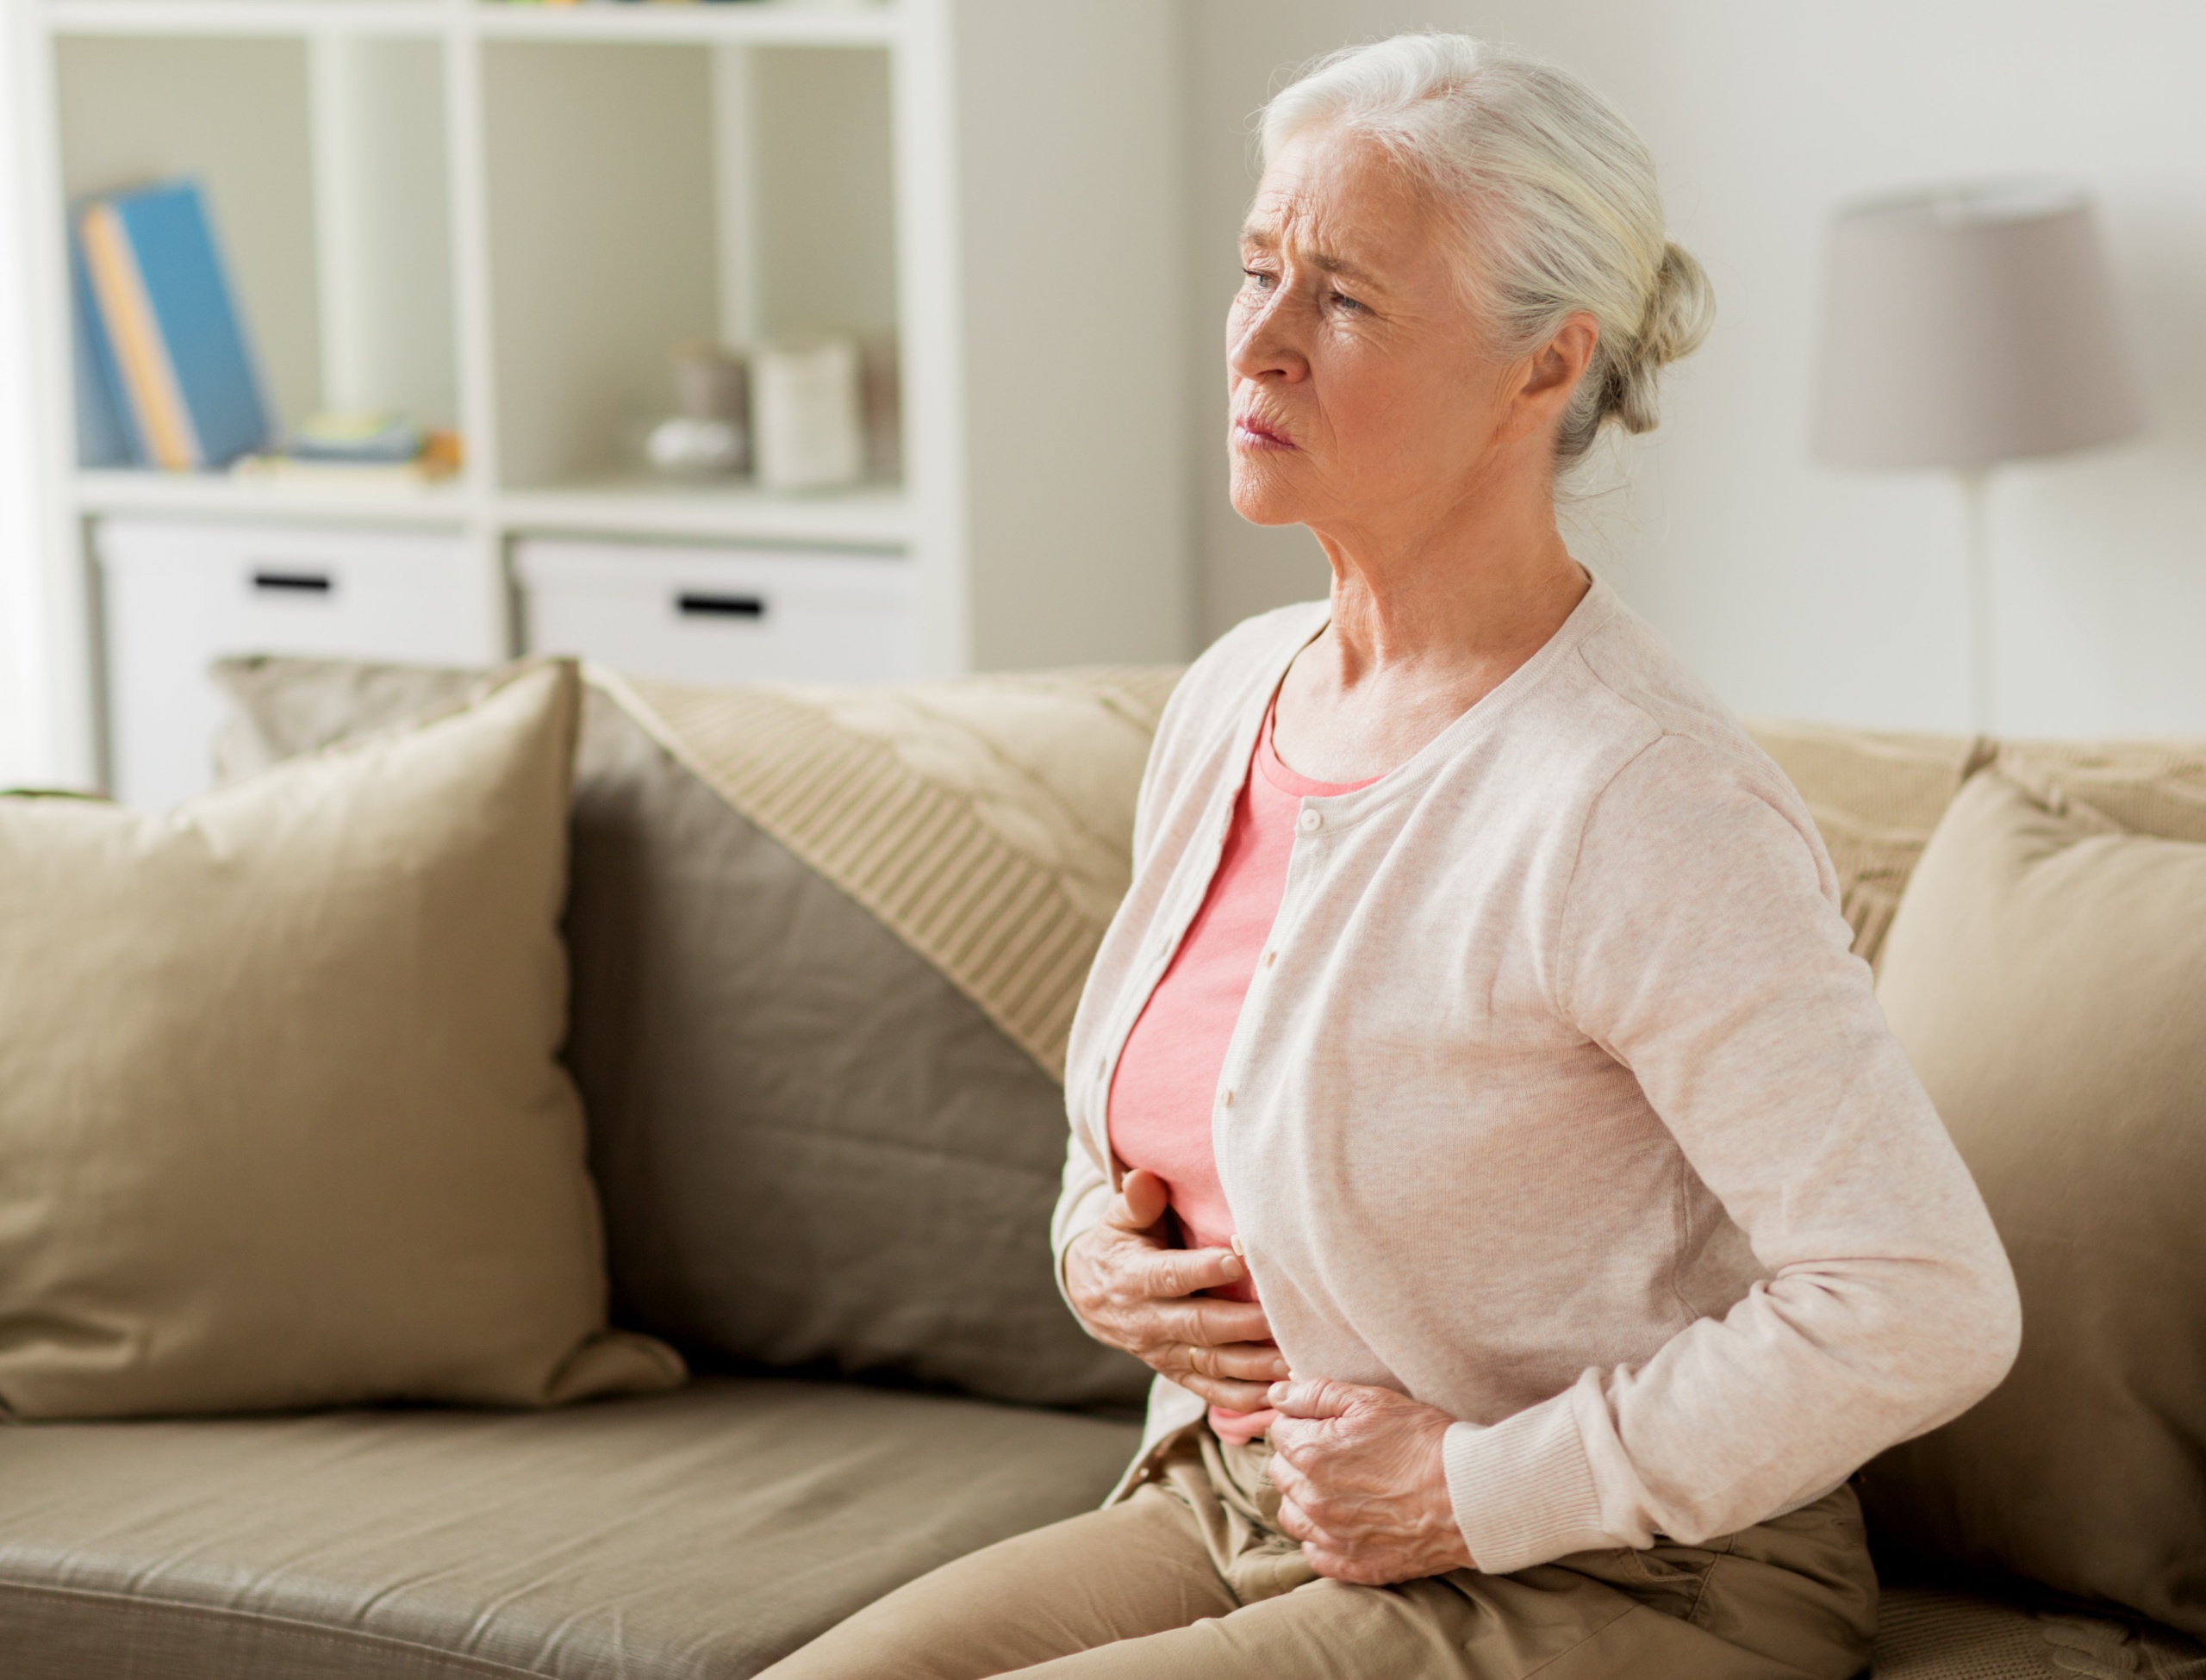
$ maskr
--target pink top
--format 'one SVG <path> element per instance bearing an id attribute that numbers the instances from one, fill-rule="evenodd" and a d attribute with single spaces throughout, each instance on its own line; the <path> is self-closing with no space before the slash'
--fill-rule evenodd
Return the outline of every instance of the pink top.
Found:
<path id="1" fill-rule="evenodd" d="M 1376 779 L 1340 785 L 1311 781 L 1289 769 L 1277 756 L 1268 715 L 1206 898 L 1125 1044 L 1108 1102 L 1112 1149 L 1128 1169 L 1144 1168 L 1163 1179 L 1185 1248 L 1229 1248 L 1236 1228 L 1216 1170 L 1211 1126 L 1216 1091 L 1232 1034 L 1284 895 L 1301 799 L 1349 793 Z M 1243 1443 L 1262 1434 L 1274 1414 L 1268 1409 L 1243 1414 L 1212 1407 L 1209 1421 L 1221 1440 Z M 1255 1300 L 1254 1286 L 1246 1282 L 1212 1292 L 1230 1299 Z"/>

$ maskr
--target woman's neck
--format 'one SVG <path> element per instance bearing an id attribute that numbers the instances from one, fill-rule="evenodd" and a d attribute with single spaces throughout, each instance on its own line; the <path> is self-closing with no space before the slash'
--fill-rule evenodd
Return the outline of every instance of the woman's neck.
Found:
<path id="1" fill-rule="evenodd" d="M 1318 534 L 1334 569 L 1330 619 L 1325 632 L 1297 659 L 1280 694 L 1274 743 L 1281 759 L 1304 775 L 1345 782 L 1385 773 L 1411 756 L 1516 670 L 1555 634 L 1590 588 L 1588 575 L 1572 559 L 1555 525 L 1551 497 L 1542 485 L 1538 495 L 1473 495 L 1439 518 L 1405 521 L 1393 530 Z"/>

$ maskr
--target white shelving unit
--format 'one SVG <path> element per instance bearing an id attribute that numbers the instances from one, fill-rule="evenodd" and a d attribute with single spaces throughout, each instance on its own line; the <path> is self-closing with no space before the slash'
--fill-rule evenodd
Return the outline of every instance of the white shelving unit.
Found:
<path id="1" fill-rule="evenodd" d="M 932 672 L 1185 656 L 1191 629 L 1177 0 L 908 0 L 538 6 L 487 0 L 9 0 L 27 69 L 48 562 L 44 581 L 61 761 L 98 780 L 108 700 L 94 565 L 102 520 L 157 519 L 449 538 L 472 598 L 500 600 L 483 658 L 520 650 L 514 553 L 533 538 L 582 538 L 605 545 L 895 557 L 907 566 L 914 668 Z M 457 479 L 417 493 L 334 493 L 223 477 L 80 468 L 74 458 L 65 211 L 77 195 L 185 171 L 205 180 L 271 395 L 287 424 L 319 408 L 399 407 L 462 432 L 467 465 Z M 777 496 L 745 483 L 664 482 L 628 466 L 623 439 L 670 404 L 669 352 L 686 337 L 745 343 L 819 327 L 852 330 L 899 347 L 902 472 L 846 493 Z"/>

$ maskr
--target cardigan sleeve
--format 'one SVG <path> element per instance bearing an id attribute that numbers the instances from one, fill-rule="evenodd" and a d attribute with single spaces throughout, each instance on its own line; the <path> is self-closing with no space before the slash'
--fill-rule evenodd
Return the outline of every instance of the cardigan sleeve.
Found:
<path id="1" fill-rule="evenodd" d="M 2019 1346 L 2019 1304 L 2005 1257 L 1977 1189 L 1881 1014 L 1866 965 L 1851 955 L 1827 856 L 1804 807 L 1777 774 L 1728 748 L 1666 734 L 1613 776 L 1591 806 L 1553 932 L 1552 989 L 1561 1014 L 1631 1072 L 1695 1172 L 1746 1235 L 1767 1276 L 1722 1316 L 1695 1319 L 1642 1364 L 1587 1371 L 1564 1392 L 1489 1428 L 1453 1425 L 1444 1447 L 1457 1517 L 1480 1568 L 1504 1572 L 1597 1546 L 1647 1546 L 1658 1533 L 1692 1544 L 1742 1528 L 1820 1496 L 1878 1452 L 1960 1414 L 2002 1379 Z"/>

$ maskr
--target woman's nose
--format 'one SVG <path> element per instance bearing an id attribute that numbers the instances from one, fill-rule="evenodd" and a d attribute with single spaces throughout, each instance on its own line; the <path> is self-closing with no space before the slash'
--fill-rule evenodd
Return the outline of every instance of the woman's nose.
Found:
<path id="1" fill-rule="evenodd" d="M 1290 292 L 1283 287 L 1270 293 L 1238 298 L 1229 314 L 1228 369 L 1235 375 L 1243 379 L 1293 382 L 1307 376 L 1308 362 L 1300 347 Z"/>

